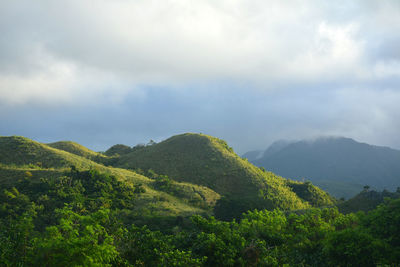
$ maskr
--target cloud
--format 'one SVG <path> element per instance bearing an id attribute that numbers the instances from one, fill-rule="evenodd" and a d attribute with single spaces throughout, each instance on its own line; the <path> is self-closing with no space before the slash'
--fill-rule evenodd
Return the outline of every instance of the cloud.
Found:
<path id="1" fill-rule="evenodd" d="M 165 87 L 228 79 L 238 81 L 246 81 L 264 84 L 269 82 L 280 81 L 286 77 L 293 79 L 319 81 L 328 77 L 332 80 L 348 76 L 370 75 L 372 65 L 367 65 L 369 36 L 379 34 L 382 29 L 390 35 L 400 26 L 396 17 L 400 9 L 393 1 L 378 5 L 376 15 L 361 1 L 356 1 L 354 6 L 333 4 L 317 4 L 306 1 L 251 1 L 132 1 L 101 1 L 85 2 L 75 1 L 15 1 L 2 3 L 2 31 L 6 33 L 1 43 L 2 70 L 0 76 L 16 86 L 1 86 L 1 94 L 8 90 L 19 91 L 14 97 L 6 96 L 11 101 L 22 103 L 43 93 L 36 84 L 38 76 L 48 77 L 50 87 L 60 87 L 57 82 L 66 78 L 77 81 L 65 89 L 57 89 L 61 94 L 49 94 L 48 99 L 60 100 L 70 91 L 76 96 L 81 96 L 73 90 L 82 87 L 80 80 L 85 87 L 102 87 L 96 83 L 87 82 L 86 69 L 98 71 L 101 75 L 88 78 L 97 82 L 98 76 L 112 75 L 127 82 L 135 89 L 139 85 L 161 85 Z M 24 77 L 31 72 L 35 72 L 37 77 Z M 20 82 L 14 72 L 22 72 Z M 36 92 L 20 98 L 27 91 Z M 377 24 L 367 30 L 373 20 Z M 63 70 L 54 72 L 54 67 Z M 387 11 L 393 15 L 386 17 Z M 11 70 L 13 77 L 7 75 Z"/>
<path id="2" fill-rule="evenodd" d="M 399 145 L 394 137 L 400 128 L 396 121 L 399 117 L 397 104 L 400 100 L 398 91 L 400 79 L 400 6 L 398 1 L 290 1 L 232 0 L 204 1 L 189 0 L 85 1 L 17 0 L 0 2 L 0 101 L 3 113 L 2 120 L 8 122 L 1 130 L 9 132 L 23 128 L 5 117 L 12 116 L 22 124 L 25 114 L 45 115 L 49 121 L 58 121 L 59 133 L 67 128 L 86 129 L 87 136 L 94 135 L 90 127 L 105 132 L 97 141 L 111 140 L 112 136 L 141 141 L 146 136 L 155 139 L 183 131 L 207 132 L 227 139 L 242 149 L 268 143 L 280 138 L 326 134 L 350 135 L 369 141 L 387 140 L 391 145 Z M 101 125 L 108 118 L 109 128 Z M 44 122 L 37 122 L 45 128 Z M 39 136 L 39 129 L 33 134 Z"/>

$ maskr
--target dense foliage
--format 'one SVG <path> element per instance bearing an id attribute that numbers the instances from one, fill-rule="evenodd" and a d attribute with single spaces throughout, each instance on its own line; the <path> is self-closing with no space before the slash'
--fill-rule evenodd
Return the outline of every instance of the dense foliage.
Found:
<path id="1" fill-rule="evenodd" d="M 346 212 L 364 210 L 369 212 L 342 214 L 334 205 L 335 201 L 326 193 L 308 182 L 297 182 L 282 178 L 255 166 L 238 157 L 224 141 L 204 135 L 185 134 L 171 138 L 159 144 L 153 142 L 135 147 L 115 146 L 105 154 L 93 152 L 73 142 L 60 142 L 46 145 L 21 137 L 0 137 L 0 266 L 263 266 L 392 266 L 400 263 L 400 200 L 385 197 L 397 198 L 399 193 L 375 193 L 367 188 L 356 198 L 340 204 L 340 209 L 347 208 Z M 130 167 L 130 170 L 111 166 Z"/>
<path id="2" fill-rule="evenodd" d="M 129 210 L 135 205 L 134 199 L 140 194 L 140 188 L 122 182 L 110 175 L 91 170 L 92 171 L 73 171 L 56 179 L 42 179 L 38 182 L 29 180 L 29 175 L 14 186 L 2 189 L 0 193 L 0 250 L 1 266 L 283 266 L 372 266 L 400 263 L 400 199 L 387 200 L 375 209 L 366 214 L 362 212 L 343 215 L 336 208 L 312 209 L 288 213 L 278 210 L 256 210 L 246 212 L 239 221 L 234 220 L 229 222 L 220 221 L 212 217 L 192 216 L 190 222 L 183 223 L 178 220 L 173 223 L 173 229 L 169 223 L 159 231 L 152 230 L 145 226 L 136 226 L 130 222 Z M 165 177 L 158 186 L 168 186 Z"/>
<path id="3" fill-rule="evenodd" d="M 343 213 L 347 213 L 359 211 L 369 211 L 376 208 L 380 204 L 384 202 L 386 198 L 391 198 L 393 199 L 400 198 L 400 187 L 397 188 L 396 192 L 391 192 L 384 190 L 381 192 L 369 189 L 369 186 L 365 186 L 364 190 L 349 200 L 338 203 L 339 210 Z"/>

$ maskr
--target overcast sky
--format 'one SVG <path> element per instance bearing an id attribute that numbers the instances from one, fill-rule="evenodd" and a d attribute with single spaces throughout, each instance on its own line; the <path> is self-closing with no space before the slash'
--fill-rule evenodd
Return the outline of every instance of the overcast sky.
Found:
<path id="1" fill-rule="evenodd" d="M 345 136 L 369 143 L 400 148 L 400 0 L 323 1 L 207 0 L 200 1 L 184 0 L 87 0 L 43 1 L 0 0 L 0 135 L 22 135 L 41 142 L 73 140 L 95 150 L 104 150 L 116 143 L 131 145 L 147 142 L 151 139 L 159 141 L 175 134 L 187 132 L 201 132 L 225 139 L 239 154 L 253 149 L 264 148 L 277 139 L 303 139 L 324 135 Z"/>

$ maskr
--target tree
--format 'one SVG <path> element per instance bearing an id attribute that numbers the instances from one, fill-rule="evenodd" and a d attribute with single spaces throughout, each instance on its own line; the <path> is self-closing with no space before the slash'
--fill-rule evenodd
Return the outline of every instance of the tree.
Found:
<path id="1" fill-rule="evenodd" d="M 326 242 L 326 245 L 324 251 L 328 259 L 329 264 L 336 266 L 375 266 L 380 265 L 380 254 L 385 245 L 381 240 L 376 239 L 363 229 L 346 229 L 341 231 L 331 232 Z"/>
<path id="2" fill-rule="evenodd" d="M 109 266 L 113 260 L 115 260 L 118 254 L 114 244 L 113 238 L 101 224 L 107 222 L 109 214 L 109 210 L 100 210 L 87 216 L 83 216 L 73 212 L 69 206 L 62 209 L 56 210 L 56 215 L 60 217 L 59 224 L 54 226 L 47 227 L 44 234 L 34 240 L 35 246 L 34 252 L 32 256 L 33 261 L 32 263 L 38 266 Z"/>

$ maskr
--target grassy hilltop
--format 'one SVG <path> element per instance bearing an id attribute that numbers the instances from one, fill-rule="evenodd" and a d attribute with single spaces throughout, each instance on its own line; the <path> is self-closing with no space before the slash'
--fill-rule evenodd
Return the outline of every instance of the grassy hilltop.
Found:
<path id="1" fill-rule="evenodd" d="M 241 158 L 222 140 L 208 135 L 188 133 L 174 136 L 160 143 L 139 148 L 120 156 L 113 165 L 122 168 L 153 170 L 157 173 L 168 175 L 172 179 L 205 186 L 224 196 L 225 202 L 221 201 L 222 206 L 218 210 L 222 212 L 229 208 L 232 212 L 240 213 L 250 208 L 265 208 L 269 209 L 280 208 L 288 210 L 295 209 L 303 209 L 311 206 L 332 205 L 332 199 L 323 191 L 311 185 L 302 188 L 300 183 L 291 182 L 270 172 L 264 171 Z M 232 210 L 232 206 L 236 207 L 237 211 Z M 303 193 L 305 189 L 309 193 Z"/>
<path id="2" fill-rule="evenodd" d="M 24 137 L 13 136 L 11 137 L 0 137 L 0 185 L 7 187 L 13 186 L 26 179 L 36 183 L 40 183 L 41 178 L 54 179 L 70 174 L 71 168 L 81 170 L 95 169 L 101 172 L 114 176 L 121 182 L 132 185 L 141 193 L 136 196 L 135 203 L 135 207 L 132 211 L 132 216 L 148 217 L 167 216 L 189 216 L 193 214 L 209 214 L 214 206 L 220 195 L 212 190 L 203 186 L 192 184 L 178 182 L 170 180 L 166 181 L 161 179 L 150 178 L 129 170 L 102 165 L 91 160 L 88 158 L 99 159 L 107 159 L 108 157 L 92 151 L 78 144 L 71 142 L 61 142 L 53 143 L 48 145 L 37 142 Z"/>
<path id="3" fill-rule="evenodd" d="M 94 169 L 114 175 L 123 181 L 143 187 L 144 191 L 138 199 L 138 208 L 146 210 L 151 206 L 152 214 L 169 214 L 176 215 L 181 214 L 208 213 L 215 207 L 214 211 L 217 216 L 228 219 L 239 216 L 248 209 L 269 209 L 280 208 L 286 210 L 305 209 L 314 206 L 325 206 L 334 204 L 332 198 L 323 191 L 312 185 L 288 180 L 254 166 L 234 153 L 225 141 L 208 135 L 188 133 L 172 137 L 158 144 L 131 148 L 123 145 L 113 146 L 107 153 L 103 154 L 92 151 L 74 142 L 64 141 L 48 144 L 39 143 L 24 137 L 0 137 L 0 176 L 3 183 L 12 184 L 14 180 L 21 179 L 28 170 L 33 178 L 48 177 L 56 177 L 73 168 L 79 170 Z"/>
<path id="4" fill-rule="evenodd" d="M 9 137 L 0 137 L 0 163 L 8 165 L 36 165 L 37 167 L 48 168 L 67 168 L 73 166 L 80 169 L 80 168 L 85 169 L 93 167 L 100 167 L 100 165 L 90 160 L 68 152 L 34 141 L 24 137 L 16 136 Z"/>
<path id="5" fill-rule="evenodd" d="M 99 158 L 107 158 L 103 154 L 93 151 L 77 143 L 70 141 L 58 141 L 60 142 L 56 142 L 47 144 L 48 146 L 71 153 L 88 159 L 95 160 Z"/>

